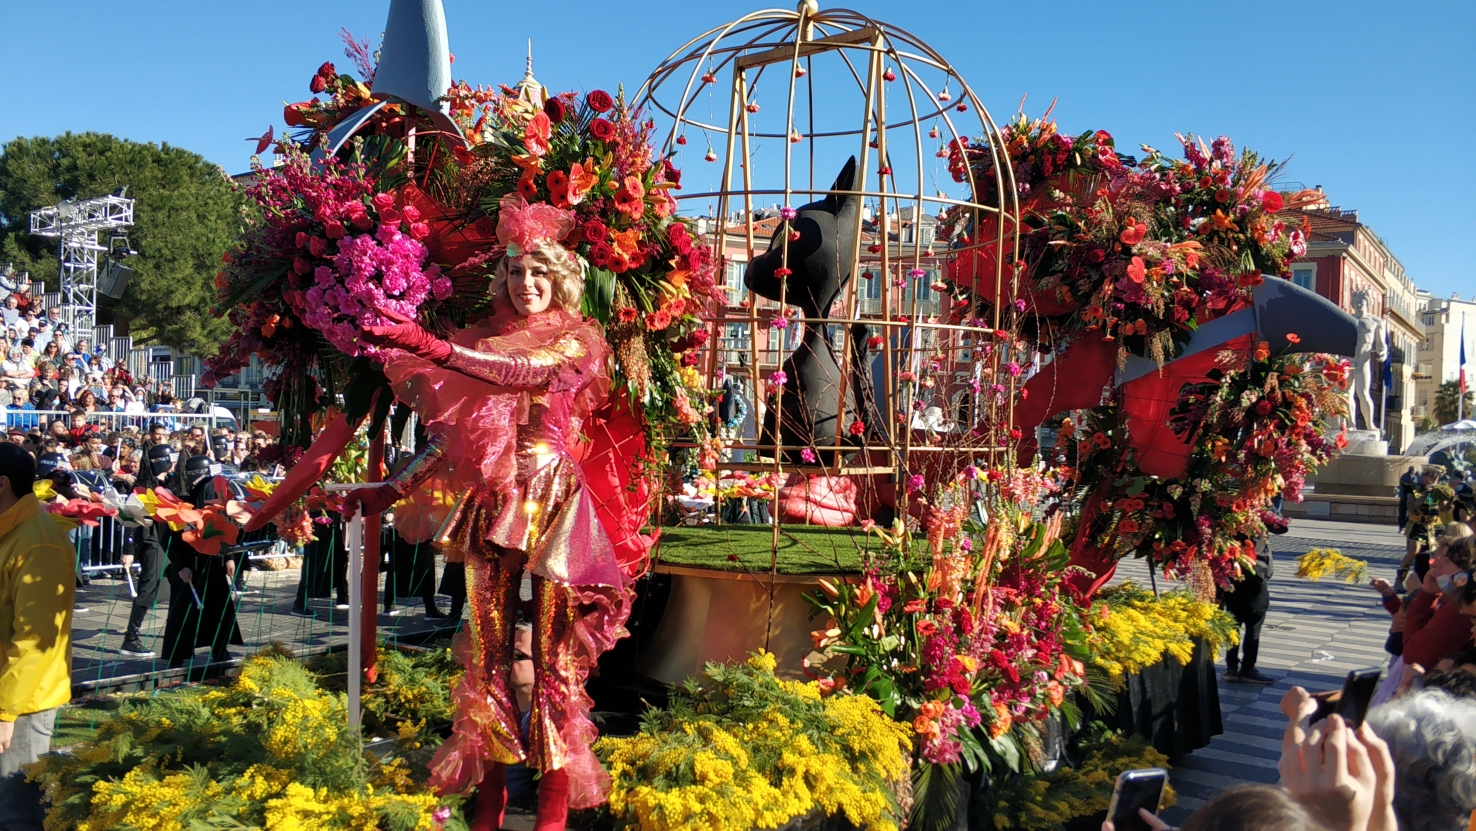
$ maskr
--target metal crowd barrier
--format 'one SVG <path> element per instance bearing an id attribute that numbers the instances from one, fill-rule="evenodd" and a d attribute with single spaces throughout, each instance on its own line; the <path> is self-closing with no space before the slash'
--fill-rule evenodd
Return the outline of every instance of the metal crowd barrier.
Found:
<path id="1" fill-rule="evenodd" d="M 232 422 L 225 417 L 214 413 L 123 413 L 98 411 L 87 414 L 88 423 L 101 425 L 105 430 L 115 431 L 131 425 L 144 433 L 156 424 L 162 424 L 171 431 L 184 430 L 197 425 L 203 425 L 207 431 Z M 42 429 L 52 421 L 59 419 L 69 424 L 71 410 L 33 410 L 3 407 L 7 428 Z"/>

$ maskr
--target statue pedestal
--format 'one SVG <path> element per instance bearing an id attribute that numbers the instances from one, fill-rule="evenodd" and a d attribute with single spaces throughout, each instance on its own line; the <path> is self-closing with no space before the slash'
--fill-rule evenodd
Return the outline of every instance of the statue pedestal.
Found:
<path id="1" fill-rule="evenodd" d="M 1351 429 L 1347 431 L 1348 445 L 1343 452 L 1343 456 L 1377 457 L 1388 455 L 1388 442 L 1382 438 L 1380 431 L 1374 430 L 1355 430 Z"/>

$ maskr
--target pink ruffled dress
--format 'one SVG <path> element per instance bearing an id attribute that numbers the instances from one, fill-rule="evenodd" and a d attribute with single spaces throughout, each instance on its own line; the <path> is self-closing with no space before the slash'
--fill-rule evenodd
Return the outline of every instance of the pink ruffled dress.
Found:
<path id="1" fill-rule="evenodd" d="M 433 758 L 431 784 L 443 793 L 468 791 L 480 782 L 488 764 L 523 762 L 541 771 L 568 770 L 571 809 L 603 803 L 610 780 L 589 748 L 597 733 L 587 716 L 591 704 L 583 685 L 598 656 L 624 635 L 631 593 L 570 449 L 585 417 L 605 400 L 609 386 L 606 341 L 598 326 L 555 309 L 526 319 L 505 311 L 484 324 L 461 331 L 450 340 L 458 347 L 444 367 L 399 351 L 390 350 L 384 367 L 398 398 L 413 407 L 432 438 L 430 447 L 396 480 L 412 490 L 396 512 L 399 532 L 410 541 L 433 539 L 450 562 L 467 562 L 472 620 L 456 650 L 467 672 L 453 694 L 457 710 L 453 735 Z M 530 723 L 524 735 L 509 680 L 518 610 L 532 618 L 535 676 Z M 523 570 L 533 576 L 533 603 L 519 603 Z"/>

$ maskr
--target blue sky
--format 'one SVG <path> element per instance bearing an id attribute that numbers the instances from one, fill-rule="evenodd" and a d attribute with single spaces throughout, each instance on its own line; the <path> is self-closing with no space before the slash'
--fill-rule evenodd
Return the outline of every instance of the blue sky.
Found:
<path id="1" fill-rule="evenodd" d="M 1476 293 L 1473 140 L 1476 129 L 1476 10 L 1468 2 L 1220 2 L 888 3 L 858 0 L 848 6 L 914 33 L 950 60 L 998 119 L 1008 117 L 1026 92 L 1031 115 L 1058 99 L 1054 114 L 1067 132 L 1107 128 L 1128 151 L 1143 142 L 1169 150 L 1175 130 L 1230 137 L 1270 158 L 1292 159 L 1284 180 L 1324 188 L 1334 204 L 1354 209 L 1388 244 L 1418 285 L 1440 295 Z M 246 168 L 252 146 L 243 140 L 281 122 L 281 103 L 308 98 L 307 82 L 323 59 L 345 67 L 338 28 L 377 40 L 389 0 L 314 0 L 292 4 L 155 0 L 8 2 L 0 3 L 0 30 L 8 33 L 4 55 L 6 105 L 0 113 L 0 139 L 91 130 L 190 148 L 235 173 Z M 727 0 L 614 2 L 445 0 L 457 79 L 511 83 L 521 77 L 526 39 L 533 37 L 537 76 L 552 89 L 635 88 L 666 55 L 700 32 L 761 7 Z"/>

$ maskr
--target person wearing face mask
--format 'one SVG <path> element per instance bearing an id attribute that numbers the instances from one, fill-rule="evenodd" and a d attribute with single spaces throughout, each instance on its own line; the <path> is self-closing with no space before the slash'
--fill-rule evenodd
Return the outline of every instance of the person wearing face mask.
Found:
<path id="1" fill-rule="evenodd" d="M 1472 643 L 1471 623 L 1461 614 L 1460 590 L 1464 587 L 1456 585 L 1456 575 L 1476 567 L 1476 539 L 1465 524 L 1451 523 L 1441 538 L 1441 543 L 1432 554 L 1430 568 L 1406 611 L 1403 652 L 1402 656 L 1406 664 L 1432 668 L 1445 656 L 1458 652 Z"/>

